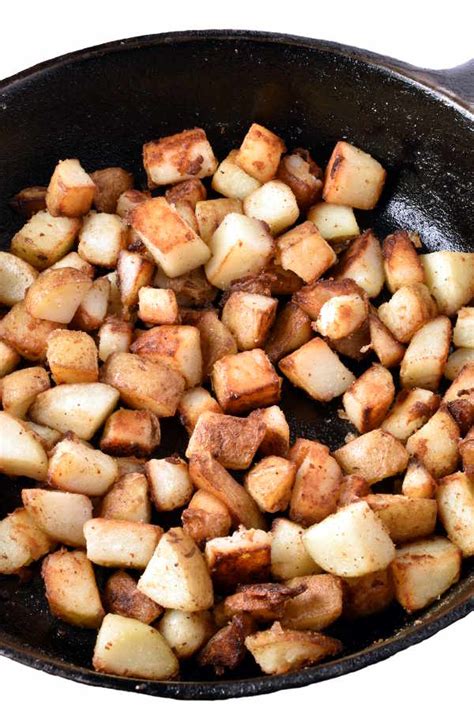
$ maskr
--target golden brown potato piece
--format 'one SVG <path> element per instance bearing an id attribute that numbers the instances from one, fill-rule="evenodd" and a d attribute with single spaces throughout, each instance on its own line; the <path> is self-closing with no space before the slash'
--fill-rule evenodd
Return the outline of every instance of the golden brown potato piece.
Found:
<path id="1" fill-rule="evenodd" d="M 338 508 L 353 503 L 370 494 L 370 487 L 367 481 L 364 477 L 356 475 L 348 475 L 344 476 L 339 489 L 338 500 Z"/>
<path id="2" fill-rule="evenodd" d="M 181 518 L 183 526 L 183 530 L 201 547 L 206 541 L 215 538 L 225 536 L 229 533 L 232 521 L 229 511 L 223 502 L 212 494 L 202 489 L 199 489 L 193 496 L 188 506 L 183 512 Z"/>
<path id="3" fill-rule="evenodd" d="M 20 361 L 20 357 L 18 353 L 9 345 L 5 341 L 0 340 L 0 379 L 7 375 L 14 370 Z"/>
<path id="4" fill-rule="evenodd" d="M 131 252 L 123 249 L 119 254 L 117 264 L 118 283 L 120 291 L 121 301 L 127 311 L 138 304 L 139 294 L 142 287 L 148 286 L 151 282 L 155 268 L 154 264 L 145 257 L 137 253 Z"/>
<path id="5" fill-rule="evenodd" d="M 437 390 L 447 361 L 450 345 L 452 328 L 449 319 L 445 316 L 438 316 L 427 323 L 419 329 L 413 337 L 406 351 L 401 364 L 400 373 L 401 384 L 404 388 L 419 387 L 431 390 Z"/>
<path id="6" fill-rule="evenodd" d="M 358 577 L 344 579 L 343 588 L 343 616 L 350 620 L 364 617 L 381 612 L 389 606 L 393 599 L 394 594 L 393 589 L 393 584 L 388 569 L 386 569 Z"/>
<path id="7" fill-rule="evenodd" d="M 299 211 L 295 197 L 290 188 L 284 182 L 277 180 L 271 180 L 246 197 L 243 203 L 243 208 L 245 215 L 255 220 L 262 221 L 267 225 L 272 235 L 277 235 L 295 223 L 299 216 Z"/>
<path id="8" fill-rule="evenodd" d="M 334 456 L 346 474 L 362 476 L 368 481 L 369 485 L 401 472 L 405 470 L 408 463 L 408 453 L 404 446 L 396 438 L 380 429 L 376 429 L 352 440 L 335 451 Z"/>
<path id="9" fill-rule="evenodd" d="M 312 222 L 307 221 L 279 237 L 276 242 L 276 261 L 286 270 L 290 270 L 294 272 L 307 283 L 317 279 L 336 262 L 336 256 L 330 245 L 323 239 L 318 230 Z"/>
<path id="10" fill-rule="evenodd" d="M 149 491 L 148 482 L 145 474 L 139 471 L 133 471 L 126 473 L 119 472 L 119 478 L 108 491 L 103 498 L 100 507 L 99 514 L 101 518 L 118 520 L 131 521 L 142 523 L 150 523 L 151 519 L 151 503 L 149 497 Z"/>
<path id="11" fill-rule="evenodd" d="M 375 364 L 363 373 L 350 387 L 343 395 L 343 405 L 348 418 L 360 433 L 365 433 L 380 426 L 395 396 L 395 387 L 391 373 L 381 365 Z"/>
<path id="12" fill-rule="evenodd" d="M 28 289 L 33 284 L 39 273 L 27 262 L 11 253 L 0 251 L 0 304 L 11 306 L 23 300 Z"/>
<path id="13" fill-rule="evenodd" d="M 139 289 L 138 294 L 138 300 L 139 306 L 138 315 L 140 319 L 146 323 L 154 325 L 174 324 L 179 323 L 179 309 L 175 294 L 172 289 L 162 289 L 145 286 Z"/>
<path id="14" fill-rule="evenodd" d="M 279 137 L 263 126 L 254 122 L 250 127 L 240 147 L 235 159 L 236 164 L 248 174 L 262 183 L 269 181 L 274 177 L 277 171 L 282 153 L 286 150 L 283 142 Z"/>
<path id="15" fill-rule="evenodd" d="M 80 219 L 64 217 L 53 217 L 46 210 L 37 213 L 14 235 L 10 247 L 12 253 L 25 261 L 35 268 L 41 271 L 51 266 L 71 250 L 76 236 L 79 231 L 81 224 Z"/>
<path id="16" fill-rule="evenodd" d="M 456 347 L 474 349 L 474 307 L 464 307 L 458 310 L 456 324 L 453 333 L 453 342 Z"/>
<path id="17" fill-rule="evenodd" d="M 410 461 L 402 483 L 402 495 L 413 498 L 424 498 L 431 499 L 436 497 L 437 483 L 423 463 L 418 461 L 416 457 L 410 460 Z"/>
<path id="18" fill-rule="evenodd" d="M 24 218 L 29 219 L 36 213 L 46 209 L 46 198 L 47 188 L 43 186 L 31 186 L 21 190 L 10 200 L 9 205 Z"/>
<path id="19" fill-rule="evenodd" d="M 259 448 L 259 453 L 265 456 L 274 455 L 280 457 L 287 457 L 289 449 L 289 441 L 290 435 L 289 426 L 284 413 L 277 405 L 267 408 L 256 410 L 251 413 L 250 417 L 255 417 L 265 424 L 266 429 L 264 437 Z"/>
<path id="20" fill-rule="evenodd" d="M 25 306 L 25 302 L 23 301 L 14 305 L 6 315 L 0 322 L 0 338 L 20 355 L 28 360 L 36 361 L 44 359 L 46 355 L 47 339 L 51 332 L 62 325 L 57 322 L 39 319 L 31 316 Z"/>
<path id="21" fill-rule="evenodd" d="M 386 527 L 392 540 L 396 543 L 401 543 L 424 537 L 430 536 L 434 531 L 437 514 L 437 508 L 436 501 L 426 498 L 414 498 L 393 494 L 369 494 L 365 499 L 374 512 L 375 511 Z"/>
<path id="22" fill-rule="evenodd" d="M 302 288 L 304 281 L 293 272 L 288 270 L 284 270 L 280 265 L 276 264 L 275 259 L 269 261 L 263 273 L 270 281 L 270 290 L 272 296 L 288 296 L 294 294 L 298 289 Z"/>
<path id="23" fill-rule="evenodd" d="M 164 325 L 152 328 L 138 337 L 131 347 L 131 352 L 136 354 L 145 360 L 165 365 L 178 372 L 184 377 L 187 388 L 201 384 L 203 376 L 202 356 L 200 342 L 200 332 L 196 327 L 187 325 Z"/>
<path id="24" fill-rule="evenodd" d="M 222 590 L 232 590 L 239 584 L 262 582 L 267 581 L 270 575 L 271 555 L 271 535 L 263 530 L 251 528 L 247 529 L 242 527 L 230 536 L 212 539 L 205 544 L 205 558 L 215 586 Z"/>
<path id="25" fill-rule="evenodd" d="M 129 321 L 124 320 L 121 316 L 109 315 L 101 326 L 98 335 L 98 349 L 99 359 L 103 362 L 107 361 L 112 354 L 128 353 L 133 339 L 133 323 Z"/>
<path id="26" fill-rule="evenodd" d="M 429 390 L 425 390 L 421 388 L 414 388 L 410 390 L 402 390 L 398 395 L 390 412 L 380 425 L 383 430 L 391 434 L 398 439 L 404 442 L 418 429 L 425 424 L 430 417 L 435 413 L 439 405 L 440 397 Z"/>
<path id="27" fill-rule="evenodd" d="M 237 345 L 234 337 L 226 326 L 222 323 L 216 311 L 212 310 L 195 311 L 193 310 L 182 310 L 181 315 L 183 323 L 194 326 L 199 330 L 201 348 L 203 363 L 203 373 L 207 377 L 211 374 L 214 363 L 227 355 L 232 355 L 237 353 Z"/>
<path id="28" fill-rule="evenodd" d="M 277 403 L 280 399 L 281 381 L 266 354 L 260 349 L 254 349 L 236 354 L 226 356 L 214 363 L 211 376 L 212 384 L 217 399 L 224 412 L 231 414 L 239 414 L 255 408 L 269 406 Z"/>
<path id="29" fill-rule="evenodd" d="M 133 176 L 122 168 L 118 167 L 111 167 L 91 172 L 90 176 L 96 187 L 93 203 L 95 207 L 99 212 L 110 213 L 115 213 L 117 209 L 117 203 L 120 196 L 125 192 L 133 188 Z"/>
<path id="30" fill-rule="evenodd" d="M 217 199 L 198 201 L 195 207 L 195 212 L 199 233 L 202 239 L 208 244 L 211 237 L 226 215 L 230 213 L 238 213 L 242 214 L 243 210 L 241 201 L 236 199 L 222 198 Z"/>
<path id="31" fill-rule="evenodd" d="M 456 470 L 459 456 L 458 451 L 458 442 L 460 435 L 458 426 L 446 407 L 442 406 L 419 430 L 409 437 L 406 444 L 407 451 L 425 466 L 435 479 L 450 474 Z"/>
<path id="32" fill-rule="evenodd" d="M 48 459 L 45 449 L 40 441 L 25 423 L 5 412 L 0 411 L 0 427 L 1 431 L 0 446 L 0 472 L 10 476 L 26 476 L 43 482 L 47 477 Z"/>
<path id="33" fill-rule="evenodd" d="M 154 284 L 157 288 L 170 289 L 174 291 L 178 305 L 182 307 L 203 307 L 209 305 L 215 298 L 217 294 L 217 290 L 207 279 L 203 268 L 199 267 L 179 277 L 170 278 L 166 276 L 164 272 L 158 269 L 155 275 Z"/>
<path id="34" fill-rule="evenodd" d="M 148 457 L 160 443 L 160 427 L 158 417 L 148 410 L 129 410 L 121 408 L 113 413 L 106 422 L 100 443 L 101 450 L 115 456 L 127 456 Z"/>
<path id="35" fill-rule="evenodd" d="M 121 570 L 113 574 L 107 581 L 104 591 L 104 603 L 107 611 L 124 617 L 136 619 L 146 624 L 150 624 L 156 620 L 163 612 L 163 608 L 138 590 L 136 582 L 132 576 L 125 571 Z"/>
<path id="36" fill-rule="evenodd" d="M 296 467 L 292 462 L 277 456 L 268 456 L 259 461 L 246 475 L 244 479 L 244 486 L 262 511 L 272 513 L 285 510 L 289 503 L 296 473 Z"/>
<path id="37" fill-rule="evenodd" d="M 190 178 L 172 186 L 172 187 L 166 190 L 165 195 L 168 202 L 176 204 L 176 203 L 185 202 L 189 203 L 192 209 L 195 210 L 196 204 L 200 201 L 205 201 L 207 196 L 207 192 L 206 188 L 200 179 L 196 178 Z"/>
<path id="38" fill-rule="evenodd" d="M 281 622 L 284 627 L 289 629 L 319 631 L 333 623 L 341 616 L 343 607 L 343 589 L 341 579 L 329 574 L 319 574 L 292 578 L 286 583 L 291 590 L 303 589 L 298 595 L 288 601 L 285 606 Z"/>
<path id="39" fill-rule="evenodd" d="M 225 504 L 235 522 L 239 523 L 248 528 L 265 528 L 265 522 L 254 501 L 245 490 L 209 453 L 205 452 L 201 454 L 191 455 L 189 465 L 189 474 L 196 488 L 201 489 L 213 495 Z"/>
<path id="40" fill-rule="evenodd" d="M 235 339 L 239 350 L 250 350 L 254 348 L 262 348 L 275 318 L 277 307 L 277 300 L 268 296 L 240 291 L 233 291 L 225 303 L 222 313 L 222 322 L 229 330 Z"/>
<path id="41" fill-rule="evenodd" d="M 163 459 L 152 459 L 147 462 L 145 469 L 150 486 L 150 491 L 152 500 L 155 506 L 158 511 L 170 511 L 185 506 L 191 498 L 193 491 L 193 485 L 188 472 L 188 465 L 184 460 L 177 456 L 174 456 Z"/>
<path id="42" fill-rule="evenodd" d="M 109 357 L 103 368 L 102 380 L 117 389 L 123 402 L 132 408 L 149 410 L 159 417 L 169 417 L 174 415 L 185 388 L 184 378 L 176 371 L 161 363 L 155 363 L 145 360 L 138 355 L 126 353 L 116 353 Z"/>
<path id="43" fill-rule="evenodd" d="M 317 442 L 312 442 L 310 450 L 297 469 L 295 482 L 291 497 L 289 518 L 305 526 L 308 526 L 321 521 L 336 510 L 340 485 L 342 481 L 342 472 L 336 460 L 330 455 L 328 447 Z"/>
<path id="44" fill-rule="evenodd" d="M 130 189 L 123 192 L 118 198 L 115 212 L 129 225 L 131 224 L 131 217 L 133 212 L 137 205 L 145 201 L 151 197 L 150 193 L 146 191 L 141 191 L 133 189 Z"/>
<path id="45" fill-rule="evenodd" d="M 79 217 L 88 213 L 91 207 L 96 191 L 96 186 L 77 159 L 66 159 L 58 163 L 54 171 L 47 189 L 46 203 L 49 213 L 54 216 Z"/>
<path id="46" fill-rule="evenodd" d="M 33 318 L 58 322 L 62 324 L 68 324 L 72 319 L 83 298 L 89 289 L 92 283 L 89 277 L 82 272 L 72 268 L 64 268 L 44 271 L 28 290 L 24 303 L 27 310 Z"/>
<path id="47" fill-rule="evenodd" d="M 246 655 L 245 640 L 255 629 L 255 624 L 251 616 L 246 614 L 238 614 L 224 627 L 215 633 L 200 652 L 197 659 L 199 666 L 213 666 L 215 675 L 220 675 L 224 674 L 226 670 L 231 670 L 235 669 L 240 665 Z"/>
<path id="48" fill-rule="evenodd" d="M 370 210 L 374 208 L 378 201 L 382 191 L 386 177 L 386 172 L 379 162 L 367 153 L 344 141 L 338 141 L 332 153 L 326 169 L 323 193 L 323 198 L 326 202 L 345 205 L 364 210 Z"/>
<path id="49" fill-rule="evenodd" d="M 58 385 L 62 383 L 81 383 L 96 382 L 98 378 L 98 354 L 95 342 L 87 333 L 80 331 L 71 331 L 64 329 L 57 329 L 48 336 L 46 356 L 53 380 Z"/>
<path id="50" fill-rule="evenodd" d="M 196 387 L 186 391 L 182 397 L 178 406 L 178 410 L 181 421 L 190 436 L 191 435 L 201 414 L 205 412 L 212 412 L 222 414 L 222 410 L 216 400 L 212 397 L 208 391 L 201 387 Z"/>
<path id="51" fill-rule="evenodd" d="M 38 394 L 50 388 L 49 376 L 44 368 L 40 367 L 23 368 L 6 376 L 2 380 L 2 400 L 3 410 L 11 415 L 21 419 L 24 419 L 29 408 L 32 404 Z"/>
<path id="52" fill-rule="evenodd" d="M 426 285 L 421 283 L 400 287 L 393 295 L 389 302 L 382 304 L 378 310 L 378 315 L 383 324 L 387 327 L 396 339 L 403 343 L 409 343 L 416 332 L 433 317 L 437 316 L 437 307 Z"/>
<path id="53" fill-rule="evenodd" d="M 323 186 L 322 175 L 322 171 L 312 158 L 308 150 L 302 149 L 295 149 L 293 152 L 282 157 L 275 177 L 290 187 L 296 198 L 298 206 L 301 211 L 305 211 L 319 199 L 321 195 Z"/>
<path id="54" fill-rule="evenodd" d="M 6 575 L 19 573 L 23 567 L 27 566 L 47 554 L 55 545 L 46 533 L 41 530 L 27 510 L 23 508 L 18 508 L 0 521 L 0 574 Z"/>
<path id="55" fill-rule="evenodd" d="M 118 477 L 117 465 L 113 459 L 99 450 L 93 448 L 87 443 L 80 440 L 76 435 L 69 433 L 56 445 L 49 460 L 48 475 L 48 483 L 55 488 L 88 496 L 103 496 Z"/>
<path id="56" fill-rule="evenodd" d="M 276 362 L 289 353 L 296 350 L 309 341 L 312 337 L 311 321 L 307 315 L 297 304 L 289 302 L 283 308 L 277 317 L 274 325 L 265 344 L 265 350 L 269 358 L 272 362 Z"/>
<path id="57" fill-rule="evenodd" d="M 452 316 L 463 306 L 469 303 L 474 294 L 474 253 L 440 251 L 420 256 L 426 278 L 426 283 L 437 303 L 440 313 Z"/>
<path id="58" fill-rule="evenodd" d="M 370 340 L 371 346 L 377 357 L 385 368 L 392 368 L 400 363 L 405 353 L 405 347 L 395 339 L 395 338 L 378 317 L 375 309 L 369 308 L 369 320 Z"/>
<path id="59" fill-rule="evenodd" d="M 386 280 L 389 289 L 393 294 L 399 289 L 405 286 L 410 286 L 424 282 L 425 276 L 423 267 L 409 232 L 405 230 L 398 230 L 384 239 L 383 248 L 384 265 Z"/>
<path id="60" fill-rule="evenodd" d="M 50 609 L 53 615 L 73 625 L 89 628 L 95 628 L 99 627 L 105 614 L 102 605 L 96 582 L 93 567 L 83 551 L 69 551 L 62 549 L 47 556 L 42 565 L 42 575 L 45 585 L 46 595 Z"/>
<path id="61" fill-rule="evenodd" d="M 371 230 L 366 230 L 361 236 L 352 241 L 351 245 L 344 253 L 341 259 L 333 272 L 334 277 L 338 279 L 345 278 L 352 278 L 358 285 L 358 286 L 365 290 L 370 298 L 376 297 L 383 288 L 385 276 L 384 272 L 382 250 L 379 242 L 374 234 Z"/>
<path id="62" fill-rule="evenodd" d="M 174 184 L 193 178 L 202 178 L 210 176 L 215 172 L 217 165 L 211 146 L 203 129 L 199 128 L 193 128 L 146 143 L 143 147 L 143 161 L 150 188 L 162 185 Z"/>

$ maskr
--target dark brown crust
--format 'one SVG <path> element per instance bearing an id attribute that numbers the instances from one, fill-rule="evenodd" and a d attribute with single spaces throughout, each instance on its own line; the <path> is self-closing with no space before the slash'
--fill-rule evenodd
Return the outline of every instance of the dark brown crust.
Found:
<path id="1" fill-rule="evenodd" d="M 303 287 L 293 295 L 293 302 L 297 304 L 312 320 L 316 320 L 323 305 L 330 299 L 337 296 L 356 294 L 362 298 L 367 297 L 364 291 L 352 278 L 344 278 L 337 281 L 331 278 L 313 282 Z"/>
<path id="2" fill-rule="evenodd" d="M 370 242 L 374 240 L 379 244 L 375 235 L 371 229 L 369 229 L 364 231 L 361 235 L 352 241 L 348 249 L 343 254 L 337 265 L 333 268 L 332 275 L 334 278 L 343 277 L 347 270 L 356 265 L 364 255 Z"/>
<path id="3" fill-rule="evenodd" d="M 278 316 L 266 342 L 265 350 L 271 362 L 275 363 L 289 353 L 297 349 L 310 340 L 313 336 L 310 317 L 295 303 L 290 302 L 283 307 Z"/>
<path id="4" fill-rule="evenodd" d="M 392 601 L 394 596 L 393 585 L 388 569 L 366 575 L 356 579 L 343 581 L 343 593 L 344 597 L 343 610 L 343 617 L 350 619 L 355 619 L 378 613 L 387 608 Z"/>
<path id="5" fill-rule="evenodd" d="M 136 619 L 146 624 L 150 624 L 158 618 L 163 611 L 162 607 L 138 590 L 136 581 L 129 574 L 124 571 L 118 571 L 109 578 L 105 586 L 103 597 L 104 604 L 108 612 L 114 613 L 122 616 Z"/>
<path id="6" fill-rule="evenodd" d="M 228 289 L 223 294 L 220 305 L 224 306 L 231 294 L 235 292 L 243 292 L 262 295 L 269 297 L 272 295 L 271 286 L 272 282 L 276 280 L 276 277 L 266 272 L 261 272 L 259 275 L 246 277 L 232 281 Z"/>
<path id="7" fill-rule="evenodd" d="M 288 185 L 294 194 L 298 205 L 301 211 L 305 211 L 312 205 L 319 200 L 322 194 L 323 185 L 322 176 L 322 171 L 312 159 L 308 151 L 301 149 L 297 149 L 292 153 L 299 156 L 302 160 L 306 162 L 308 167 L 308 173 L 304 177 L 296 175 L 291 168 L 291 163 L 288 159 L 291 154 L 283 157 L 280 162 L 277 173 L 275 177 Z"/>
<path id="8" fill-rule="evenodd" d="M 149 457 L 160 442 L 160 427 L 158 418 L 151 412 L 147 410 L 129 410 L 121 409 L 114 412 L 107 420 L 100 443 L 101 450 L 114 456 L 123 457 Z"/>
<path id="9" fill-rule="evenodd" d="M 182 322 L 197 327 L 200 333 L 200 339 L 203 362 L 203 372 L 206 377 L 211 374 L 214 363 L 224 356 L 237 353 L 237 346 L 234 338 L 227 327 L 220 320 L 217 312 L 213 309 L 200 311 L 188 310 L 181 311 Z"/>
<path id="10" fill-rule="evenodd" d="M 361 360 L 368 356 L 370 351 L 370 332 L 368 318 L 355 332 L 346 337 L 334 340 L 329 339 L 329 345 L 339 353 L 355 360 Z"/>
<path id="11" fill-rule="evenodd" d="M 281 619 L 285 612 L 286 603 L 293 598 L 305 592 L 308 587 L 304 584 L 291 587 L 283 584 L 275 583 L 259 583 L 252 585 L 239 585 L 236 593 L 226 598 L 223 604 L 224 610 L 224 614 L 230 617 L 239 613 L 245 612 L 251 614 L 254 619 L 263 620 L 272 620 Z"/>
<path id="12" fill-rule="evenodd" d="M 242 414 L 258 407 L 267 407 L 278 403 L 280 399 L 282 379 L 278 375 L 264 351 L 257 349 L 233 355 L 225 356 L 215 363 L 212 370 L 211 381 L 218 401 L 224 412 L 231 414 Z M 250 375 L 250 359 L 253 359 L 252 377 L 242 378 L 244 359 L 246 359 L 246 366 Z"/>
<path id="13" fill-rule="evenodd" d="M 455 421 L 459 428 L 461 436 L 465 436 L 473 425 L 474 423 L 474 402 L 464 398 L 458 398 L 460 399 L 450 401 L 447 405 L 449 412 Z"/>
<path id="14" fill-rule="evenodd" d="M 290 296 L 300 289 L 304 283 L 302 279 L 295 273 L 291 271 L 283 269 L 280 265 L 275 264 L 273 260 L 265 269 L 265 273 L 269 274 L 272 280 L 270 285 L 272 296 Z"/>
<path id="15" fill-rule="evenodd" d="M 219 630 L 207 643 L 198 655 L 197 659 L 199 666 L 210 666 L 214 667 L 214 672 L 218 675 L 222 675 L 227 670 L 231 670 L 237 668 L 245 658 L 246 650 L 244 643 L 247 636 L 255 631 L 255 624 L 250 615 L 240 614 L 235 616 L 227 626 Z"/>
<path id="16" fill-rule="evenodd" d="M 159 275 L 160 282 L 155 285 L 164 288 L 171 288 L 175 293 L 178 305 L 182 307 L 204 307 L 210 304 L 215 298 L 217 294 L 217 289 L 208 282 L 202 266 L 180 277 L 170 278 L 162 274 Z"/>
<path id="17" fill-rule="evenodd" d="M 46 209 L 46 197 L 47 187 L 41 186 L 32 186 L 23 189 L 14 196 L 10 201 L 10 207 L 23 217 L 29 219 L 38 212 Z"/>
<path id="18" fill-rule="evenodd" d="M 164 194 L 169 203 L 175 203 L 185 201 L 189 203 L 194 211 L 197 202 L 206 200 L 207 192 L 205 187 L 201 180 L 195 178 L 191 178 L 169 188 Z"/>
<path id="19" fill-rule="evenodd" d="M 250 554 L 245 546 L 222 552 L 217 551 L 210 567 L 210 572 L 215 588 L 225 592 L 234 590 L 239 584 L 250 584 L 268 581 L 270 577 L 271 567 L 271 550 L 269 544 L 263 544 L 259 546 L 252 546 Z"/>

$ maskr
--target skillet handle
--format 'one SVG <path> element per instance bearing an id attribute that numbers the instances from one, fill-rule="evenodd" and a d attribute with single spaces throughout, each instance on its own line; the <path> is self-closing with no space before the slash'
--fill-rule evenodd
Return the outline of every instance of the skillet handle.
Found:
<path id="1" fill-rule="evenodd" d="M 470 110 L 474 110 L 474 58 L 463 64 L 449 69 L 441 70 L 435 70 L 415 67 L 404 63 L 391 62 L 392 68 L 399 71 L 420 82 L 452 98 L 465 106 Z"/>

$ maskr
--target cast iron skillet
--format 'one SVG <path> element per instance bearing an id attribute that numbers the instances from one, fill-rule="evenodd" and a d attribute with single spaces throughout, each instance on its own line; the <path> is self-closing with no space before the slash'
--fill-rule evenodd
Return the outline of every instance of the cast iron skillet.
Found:
<path id="1" fill-rule="evenodd" d="M 140 159 L 142 142 L 197 125 L 205 128 L 219 157 L 239 143 L 251 121 L 259 121 L 283 136 L 290 147 L 303 146 L 312 149 L 318 161 L 325 162 L 336 140 L 346 138 L 375 156 L 388 168 L 389 182 L 375 214 L 359 214 L 362 226 L 373 225 L 380 237 L 401 226 L 419 230 L 427 249 L 471 250 L 473 233 L 473 124 L 474 62 L 446 72 L 428 72 L 350 47 L 304 38 L 255 32 L 208 31 L 166 34 L 136 38 L 81 51 L 39 65 L 0 83 L 0 235 L 4 249 L 19 222 L 6 206 L 10 196 L 26 185 L 46 184 L 56 162 L 63 157 L 78 157 L 89 170 L 117 164 L 134 171 L 139 185 L 143 178 Z M 306 684 L 344 674 L 383 659 L 432 635 L 473 610 L 474 566 L 466 564 L 461 582 L 448 594 L 421 614 L 408 616 L 395 606 L 382 615 L 349 625 L 336 625 L 329 631 L 343 640 L 346 650 L 340 658 L 300 672 L 274 677 L 262 677 L 251 663 L 226 681 L 213 681 L 194 668 L 186 669 L 183 682 L 147 682 L 97 674 L 89 669 L 95 633 L 71 628 L 50 618 L 39 578 L 21 582 L 12 577 L 0 576 L 0 653 L 46 672 L 94 685 L 185 699 L 215 699 L 263 693 Z M 341 444 L 348 427 L 336 417 L 336 406 L 321 410 L 301 393 L 288 388 L 283 397 L 293 434 L 317 438 L 334 448 Z M 4 477 L 0 481 L 0 517 L 19 504 L 19 491 L 28 481 L 12 481 Z M 172 421 L 165 428 L 160 456 L 182 449 L 185 439 L 180 425 Z"/>

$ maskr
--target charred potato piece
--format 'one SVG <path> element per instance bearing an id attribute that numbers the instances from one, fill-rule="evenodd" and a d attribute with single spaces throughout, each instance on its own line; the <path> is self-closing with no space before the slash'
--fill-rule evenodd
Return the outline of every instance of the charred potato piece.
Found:
<path id="1" fill-rule="evenodd" d="M 309 152 L 304 149 L 296 149 L 293 152 L 282 157 L 275 177 L 290 187 L 296 198 L 298 206 L 301 211 L 305 211 L 319 199 L 321 195 L 323 186 L 322 177 L 322 171 L 312 158 Z"/>
<path id="2" fill-rule="evenodd" d="M 395 387 L 391 373 L 381 365 L 375 364 L 363 373 L 350 387 L 343 395 L 343 403 L 345 411 L 349 419 L 360 433 L 365 433 L 380 426 L 395 396 Z"/>
<path id="3" fill-rule="evenodd" d="M 96 382 L 98 378 L 98 352 L 94 340 L 87 333 L 80 331 L 71 331 L 64 329 L 57 329 L 48 336 L 46 356 L 53 380 L 58 385 L 62 383 L 83 383 Z"/>
<path id="4" fill-rule="evenodd" d="M 405 470 L 408 463 L 408 453 L 404 446 L 392 435 L 380 429 L 374 429 L 342 446 L 334 452 L 334 456 L 346 474 L 362 476 L 370 485 Z"/>
<path id="5" fill-rule="evenodd" d="M 324 304 L 331 299 L 338 296 L 357 295 L 362 298 L 366 295 L 364 291 L 352 278 L 344 278 L 337 281 L 331 278 L 317 281 L 303 287 L 293 295 L 293 302 L 297 304 L 312 320 L 316 321 Z"/>
<path id="6" fill-rule="evenodd" d="M 119 478 L 108 491 L 103 498 L 100 507 L 99 514 L 101 518 L 118 520 L 131 521 L 142 523 L 150 523 L 151 519 L 151 505 L 149 497 L 149 490 L 147 478 L 141 471 L 134 471 L 123 473 L 119 472 Z"/>
<path id="7" fill-rule="evenodd" d="M 49 213 L 54 216 L 79 217 L 88 213 L 91 207 L 96 191 L 96 187 L 93 181 L 82 167 L 78 159 L 66 159 L 58 163 L 54 171 L 47 189 L 46 204 Z"/>
<path id="8" fill-rule="evenodd" d="M 271 180 L 277 172 L 281 156 L 285 150 L 285 146 L 282 140 L 268 129 L 261 125 L 253 123 L 247 133 L 235 158 L 235 163 L 249 175 L 262 183 L 265 183 Z"/>
<path id="9" fill-rule="evenodd" d="M 211 376 L 212 384 L 217 399 L 224 412 L 231 414 L 241 414 L 251 409 L 273 405 L 280 400 L 281 381 L 266 354 L 259 348 L 224 357 L 214 363 Z"/>
<path id="10" fill-rule="evenodd" d="M 291 270 L 307 283 L 317 279 L 336 262 L 336 255 L 329 244 L 324 240 L 316 226 L 311 221 L 307 221 L 279 237 L 276 242 L 276 261 L 286 270 Z"/>
<path id="11" fill-rule="evenodd" d="M 217 162 L 214 156 L 212 148 L 203 129 L 199 128 L 194 128 L 147 143 L 143 146 L 143 161 L 150 188 L 157 186 L 178 183 L 193 178 L 203 178 L 213 175 L 217 167 Z"/>
<path id="12" fill-rule="evenodd" d="M 150 193 L 132 189 L 127 189 L 118 198 L 115 212 L 122 218 L 127 225 L 131 225 L 131 219 L 133 212 L 137 205 L 147 200 L 151 197 Z"/>
<path id="13" fill-rule="evenodd" d="M 125 192 L 133 188 L 133 176 L 122 168 L 118 167 L 111 167 L 91 172 L 90 176 L 96 187 L 93 202 L 95 207 L 99 212 L 110 213 L 115 213 L 117 210 L 117 203 L 120 196 Z"/>
<path id="14" fill-rule="evenodd" d="M 213 666 L 215 674 L 219 675 L 224 674 L 226 670 L 232 670 L 237 668 L 243 660 L 246 654 L 245 641 L 249 634 L 255 631 L 255 624 L 250 615 L 244 614 L 238 614 L 224 627 L 217 631 L 209 640 L 205 646 L 201 651 L 197 659 L 199 666 Z"/>
<path id="15" fill-rule="evenodd" d="M 104 603 L 108 612 L 124 617 L 136 619 L 145 624 L 151 624 L 163 613 L 163 608 L 138 590 L 136 581 L 130 574 L 123 570 L 114 573 L 107 581 L 104 591 Z"/>
<path id="16" fill-rule="evenodd" d="M 374 208 L 380 197 L 386 178 L 386 172 L 379 162 L 367 153 L 344 141 L 338 141 L 333 151 L 326 169 L 323 193 L 323 199 L 329 203 L 345 205 L 364 210 L 370 210 Z"/>
<path id="17" fill-rule="evenodd" d="M 10 207 L 23 217 L 29 219 L 36 213 L 46 209 L 46 198 L 47 188 L 43 186 L 32 186 L 20 190 L 9 202 Z"/>
<path id="18" fill-rule="evenodd" d="M 31 217 L 29 221 L 14 235 L 10 247 L 12 253 L 40 271 L 50 267 L 72 249 L 73 244 L 81 225 L 80 219 L 67 217 L 54 217 L 46 211 L 40 211 Z"/>
<path id="19" fill-rule="evenodd" d="M 230 536 L 212 539 L 205 544 L 205 558 L 214 584 L 218 589 L 231 590 L 238 584 L 264 582 L 269 578 L 271 561 L 271 535 L 263 530 L 241 528 Z"/>
<path id="20" fill-rule="evenodd" d="M 290 188 L 284 182 L 277 180 L 271 180 L 263 185 L 245 198 L 243 205 L 244 214 L 250 218 L 266 223 L 273 235 L 279 234 L 296 222 L 299 216 L 299 209 L 294 195 Z"/>

